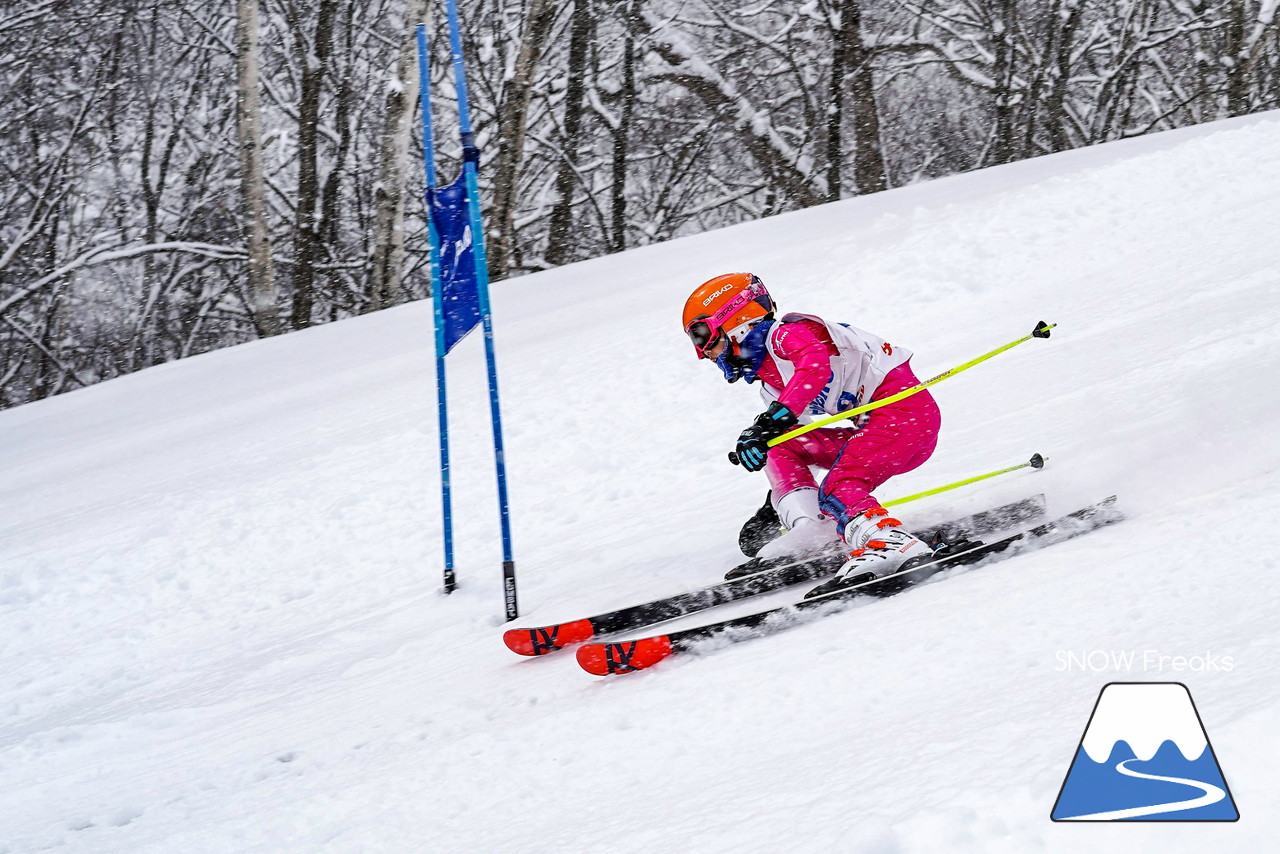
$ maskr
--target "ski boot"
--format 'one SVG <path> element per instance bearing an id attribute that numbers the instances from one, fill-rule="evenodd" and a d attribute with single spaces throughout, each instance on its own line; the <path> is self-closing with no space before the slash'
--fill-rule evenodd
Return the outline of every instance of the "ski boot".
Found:
<path id="1" fill-rule="evenodd" d="M 755 557 L 763 546 L 782 535 L 785 530 L 772 503 L 772 490 L 766 496 L 765 502 L 755 514 L 743 524 L 739 534 L 739 545 L 742 552 L 748 557 Z"/>
<path id="2" fill-rule="evenodd" d="M 847 524 L 844 535 L 846 543 L 855 546 L 848 559 L 835 576 L 807 593 L 805 599 L 832 593 L 903 571 L 915 563 L 924 563 L 935 554 L 930 546 L 901 527 L 901 522 L 888 516 L 888 511 L 878 506 L 864 511 Z"/>

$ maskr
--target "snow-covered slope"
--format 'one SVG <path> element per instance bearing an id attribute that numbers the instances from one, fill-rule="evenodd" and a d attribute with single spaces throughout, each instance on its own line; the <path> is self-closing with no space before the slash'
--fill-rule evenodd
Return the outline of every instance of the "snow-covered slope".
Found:
<path id="1" fill-rule="evenodd" d="M 586 677 L 568 655 L 520 661 L 501 645 L 500 556 L 481 341 L 473 335 L 450 358 L 460 590 L 439 596 L 441 558 L 430 306 L 419 304 L 165 366 L 0 414 L 0 852 L 618 852 L 1263 851 L 1279 833 L 1280 567 L 1271 540 L 1280 524 L 1280 240 L 1280 115 L 1269 114 L 1030 161 L 770 219 L 499 284 L 494 302 L 523 621 L 543 624 L 706 584 L 734 562 L 737 525 L 763 500 L 765 482 L 725 463 L 734 436 L 760 408 L 754 393 L 695 360 L 678 327 L 678 308 L 693 285 L 723 271 L 758 272 L 784 307 L 855 323 L 914 349 L 916 373 L 926 377 L 1054 320 L 1058 330 L 936 388 L 946 423 L 932 461 L 884 488 L 885 499 L 1045 453 L 1050 466 L 903 508 L 907 521 L 932 519 L 1044 490 L 1057 508 L 1118 492 L 1131 519 L 1117 527 L 760 640 L 611 681 Z M 1186 682 L 1243 816 L 1237 824 L 1055 825 L 1047 818 L 1101 686 L 1125 679 Z M 1136 654 L 1130 669 L 1083 670 L 1072 663 L 1093 651 Z"/>

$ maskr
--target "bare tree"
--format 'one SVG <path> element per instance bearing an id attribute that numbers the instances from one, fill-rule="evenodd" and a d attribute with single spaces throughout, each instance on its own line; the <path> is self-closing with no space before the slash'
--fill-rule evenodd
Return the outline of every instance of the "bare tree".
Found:
<path id="1" fill-rule="evenodd" d="M 295 210 L 294 251 L 291 281 L 293 290 L 290 324 L 294 330 L 311 326 L 315 295 L 316 267 L 320 260 L 320 244 L 317 216 L 321 188 L 319 174 L 320 140 L 320 109 L 325 77 L 332 50 L 334 20 L 338 0 L 317 0 L 318 6 L 314 30 L 303 17 L 301 8 L 290 1 L 287 15 L 294 42 L 296 68 L 300 69 L 298 117 L 298 180 Z"/>
<path id="2" fill-rule="evenodd" d="M 618 118 L 612 129 L 610 187 L 610 204 L 611 226 L 609 230 L 608 245 L 609 251 L 618 252 L 627 249 L 626 209 L 627 165 L 630 139 L 632 135 L 637 97 L 636 64 L 636 46 L 632 28 L 635 17 L 635 0 L 623 0 L 622 10 L 624 15 L 621 56 L 621 83 L 618 94 Z"/>
<path id="3" fill-rule="evenodd" d="M 374 187 L 374 206 L 373 261 L 370 273 L 370 309 L 379 309 L 394 304 L 401 288 L 401 271 L 404 261 L 404 226 L 406 171 L 414 107 L 420 94 L 416 64 L 416 38 L 412 24 L 423 19 L 426 12 L 426 0 L 407 0 L 403 4 L 404 36 L 396 63 L 388 75 L 383 112 L 384 124 L 380 146 L 378 179 Z"/>
<path id="4" fill-rule="evenodd" d="M 555 184 L 556 202 L 552 209 L 548 229 L 548 243 L 545 257 L 547 265 L 556 266 L 564 263 L 568 257 L 574 234 L 571 224 L 574 191 L 580 180 L 577 173 L 577 159 L 582 141 L 583 119 L 586 110 L 585 91 L 585 77 L 588 71 L 587 53 L 592 21 L 590 0 L 575 0 L 571 16 L 570 39 L 568 50 L 563 115 L 563 140 L 562 153 Z"/>
<path id="5" fill-rule="evenodd" d="M 497 112 L 498 136 L 498 151 L 493 165 L 492 199 L 486 244 L 490 275 L 496 280 L 510 275 L 517 255 L 515 213 L 519 202 L 518 191 L 522 167 L 530 101 L 542 55 L 556 17 L 557 5 L 553 0 L 530 0 L 521 28 L 519 47 L 512 72 L 503 89 Z"/>
<path id="6" fill-rule="evenodd" d="M 649 76 L 676 84 L 700 100 L 706 110 L 734 128 L 741 143 L 750 153 L 771 189 L 783 194 L 797 207 L 811 206 L 822 200 L 822 195 L 813 185 L 813 159 L 790 142 L 769 119 L 768 113 L 731 79 L 703 60 L 694 44 L 670 22 L 645 8 L 636 20 L 643 23 L 646 46 L 662 61 L 663 66 L 651 72 Z"/>
<path id="7" fill-rule="evenodd" d="M 718 0 L 460 0 L 473 124 L 486 156 L 480 178 L 495 278 L 978 167 L 1280 106 L 1280 31 L 1275 0 Z M 408 175 L 416 84 L 411 29 L 425 0 L 237 0 L 235 5 L 153 0 L 105 5 L 88 0 L 27 0 L 0 12 L 0 406 L 12 405 L 131 370 L 279 331 L 283 290 L 291 328 L 335 320 L 423 296 L 426 223 L 417 178 Z M 431 39 L 441 175 L 453 175 L 461 162 L 447 39 Z"/>
<path id="8" fill-rule="evenodd" d="M 888 180 L 882 149 L 879 111 L 876 101 L 873 55 L 864 42 L 862 30 L 862 4 L 857 0 L 829 0 L 824 14 L 831 33 L 831 64 L 826 122 L 827 198 L 833 202 L 842 196 L 846 108 L 846 92 L 851 97 L 855 145 L 854 162 L 855 183 L 859 194 L 878 192 L 888 188 Z"/>
<path id="9" fill-rule="evenodd" d="M 259 48 L 260 13 L 257 0 L 237 0 L 236 44 L 237 48 L 237 101 L 241 183 L 246 241 L 248 248 L 248 278 L 253 300 L 252 311 L 258 331 L 263 335 L 274 335 L 280 331 L 275 274 L 267 223 L 266 188 L 262 160 L 261 108 L 259 90 Z"/>

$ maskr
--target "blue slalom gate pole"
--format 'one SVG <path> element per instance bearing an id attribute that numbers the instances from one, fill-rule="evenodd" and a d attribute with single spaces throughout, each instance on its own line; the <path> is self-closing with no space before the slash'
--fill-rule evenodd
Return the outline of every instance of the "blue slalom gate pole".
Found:
<path id="1" fill-rule="evenodd" d="M 455 0 L 446 0 L 452 56 L 457 91 L 464 174 L 473 245 L 478 301 L 482 319 L 488 376 L 503 550 L 503 579 L 506 620 L 511 621 L 518 617 L 516 578 L 510 531 L 509 512 L 493 331 L 488 287 L 489 281 L 478 188 L 477 169 L 480 155 L 470 123 L 460 30 Z"/>
<path id="2" fill-rule="evenodd" d="M 445 358 L 446 352 L 444 327 L 440 243 L 434 224 L 432 195 L 436 187 L 432 124 L 429 90 L 429 63 L 425 25 L 419 24 L 416 28 L 420 85 L 424 157 L 426 216 L 428 228 L 431 283 L 435 330 L 436 360 L 443 516 L 444 566 L 444 593 L 450 593 L 457 587 L 453 552 L 451 491 Z"/>

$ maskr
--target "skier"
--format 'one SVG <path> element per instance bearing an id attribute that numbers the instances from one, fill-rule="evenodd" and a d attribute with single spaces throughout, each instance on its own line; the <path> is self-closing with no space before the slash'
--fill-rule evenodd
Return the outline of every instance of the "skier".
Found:
<path id="1" fill-rule="evenodd" d="M 931 555 L 933 549 L 906 530 L 871 493 L 892 476 L 913 470 L 926 461 L 935 449 L 940 421 L 939 407 L 927 390 L 859 416 L 847 425 L 818 428 L 769 449 L 767 442 L 804 423 L 895 394 L 919 383 L 908 365 L 912 352 L 848 324 L 831 323 L 813 315 L 790 313 L 776 320 L 774 303 L 760 279 L 748 272 L 719 275 L 695 289 L 684 305 L 683 325 L 700 359 L 715 361 L 728 382 L 760 380 L 760 394 L 769 407 L 739 436 L 731 459 L 751 471 L 765 470 L 770 484 L 772 504 L 788 534 L 761 550 L 761 556 L 808 550 L 840 537 L 852 552 L 836 576 L 808 593 L 808 597 L 854 585 L 871 573 L 880 577 L 898 570 L 906 561 Z M 819 485 L 812 468 L 827 470 Z"/>

